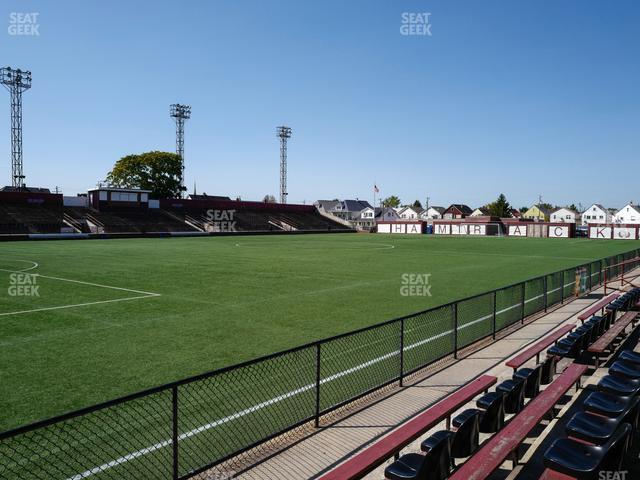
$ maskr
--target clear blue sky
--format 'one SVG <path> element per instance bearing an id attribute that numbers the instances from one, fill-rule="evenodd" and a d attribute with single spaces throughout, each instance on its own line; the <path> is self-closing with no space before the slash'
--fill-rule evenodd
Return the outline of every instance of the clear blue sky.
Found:
<path id="1" fill-rule="evenodd" d="M 374 181 L 385 196 L 395 194 L 407 202 L 430 196 L 432 204 L 466 203 L 474 207 L 494 199 L 502 191 L 516 207 L 536 201 L 539 194 L 553 204 L 600 202 L 614 207 L 639 198 L 638 189 L 640 126 L 640 6 L 637 1 L 452 1 L 374 0 L 272 1 L 261 0 L 143 1 L 4 1 L 1 5 L 0 63 L 33 71 L 33 88 L 24 95 L 24 167 L 29 186 L 62 187 L 66 195 L 84 191 L 105 175 L 120 156 L 155 149 L 174 150 L 174 127 L 168 113 L 169 103 L 192 104 L 193 113 L 186 130 L 187 184 L 197 180 L 198 191 L 254 199 L 278 192 L 278 145 L 274 127 L 284 123 L 294 128 L 289 150 L 289 202 L 311 202 L 319 198 L 371 198 Z M 4 91 L 0 120 L 1 182 L 9 183 L 9 95 Z M 402 12 L 430 12 L 431 36 L 404 36 L 400 34 Z M 39 36 L 9 36 L 10 12 L 38 12 Z"/>

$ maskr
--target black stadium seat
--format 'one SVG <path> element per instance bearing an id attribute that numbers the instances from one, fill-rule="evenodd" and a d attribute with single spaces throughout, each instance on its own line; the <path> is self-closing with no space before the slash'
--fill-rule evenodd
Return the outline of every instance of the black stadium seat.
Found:
<path id="1" fill-rule="evenodd" d="M 487 393 L 477 400 L 476 404 L 478 408 L 483 410 L 483 414 L 480 420 L 479 427 L 479 431 L 482 433 L 495 433 L 503 427 L 505 419 L 505 414 L 504 401 L 505 393 L 498 391 L 497 391 Z"/>
<path id="2" fill-rule="evenodd" d="M 615 433 L 618 428 L 621 424 L 624 417 L 610 418 L 598 415 L 594 415 L 586 412 L 577 412 L 567 423 L 565 427 L 568 436 L 580 439 L 593 444 L 600 445 L 605 444 Z"/>
<path id="3" fill-rule="evenodd" d="M 590 445 L 566 438 L 561 438 L 554 441 L 544 455 L 544 463 L 547 467 L 570 476 L 578 478 L 597 478 L 597 471 L 619 471 L 627 448 L 628 441 L 632 428 L 630 424 L 622 424 L 616 433 L 604 445 Z"/>
<path id="4" fill-rule="evenodd" d="M 541 377 L 542 369 L 542 365 L 538 365 L 533 368 L 524 368 L 520 369 L 513 374 L 514 378 L 519 378 L 525 381 L 525 398 L 533 398 L 538 395 L 540 388 Z"/>
<path id="5" fill-rule="evenodd" d="M 640 391 L 640 379 L 629 379 L 621 377 L 617 377 L 610 375 L 605 375 L 596 386 L 598 390 L 616 395 L 625 396 L 637 395 Z"/>
<path id="6" fill-rule="evenodd" d="M 636 396 L 620 396 L 600 391 L 595 391 L 588 396 L 584 402 L 584 407 L 586 411 L 609 417 L 617 417 L 637 410 L 638 405 L 640 398 Z"/>
<path id="7" fill-rule="evenodd" d="M 505 393 L 505 413 L 510 414 L 516 414 L 520 412 L 524 406 L 524 391 L 525 381 L 519 378 L 515 378 L 506 380 L 497 386 L 496 390 Z"/>

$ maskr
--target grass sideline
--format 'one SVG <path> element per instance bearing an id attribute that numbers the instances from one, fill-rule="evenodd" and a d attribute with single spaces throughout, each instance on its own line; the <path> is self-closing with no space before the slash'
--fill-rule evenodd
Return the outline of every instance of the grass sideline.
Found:
<path id="1" fill-rule="evenodd" d="M 107 241 L 6 243 L 0 253 L 0 281 L 9 287 L 9 270 L 22 270 L 35 263 L 39 266 L 27 273 L 38 273 L 39 297 L 9 297 L 6 287 L 0 290 L 1 360 L 3 365 L 0 431 L 152 386 L 372 324 L 528 278 L 638 247 L 638 242 L 553 239 L 358 235 L 310 235 L 306 236 L 111 240 Z M 403 297 L 400 293 L 402 273 L 431 273 L 432 297 Z M 127 290 L 150 294 L 145 297 Z"/>

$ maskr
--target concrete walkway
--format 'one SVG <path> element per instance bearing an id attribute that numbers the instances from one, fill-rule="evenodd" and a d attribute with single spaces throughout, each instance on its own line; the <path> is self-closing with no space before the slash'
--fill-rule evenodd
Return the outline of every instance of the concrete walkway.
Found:
<path id="1" fill-rule="evenodd" d="M 579 323 L 577 315 L 602 297 L 603 291 L 601 287 L 584 298 L 576 299 L 537 319 L 492 344 L 486 346 L 464 358 L 445 365 L 439 371 L 412 385 L 397 389 L 394 393 L 366 408 L 328 426 L 317 429 L 284 450 L 264 460 L 252 468 L 238 474 L 233 478 L 250 479 L 302 479 L 318 477 L 422 411 L 435 402 L 479 375 L 484 373 L 498 377 L 498 382 L 512 377 L 512 369 L 504 365 L 505 361 L 558 326 L 568 323 Z M 383 466 L 371 473 L 367 478 L 384 478 Z M 405 448 L 404 452 L 419 451 L 419 442 Z M 445 428 L 443 422 L 432 431 Z M 472 407 L 471 403 L 460 410 Z"/>

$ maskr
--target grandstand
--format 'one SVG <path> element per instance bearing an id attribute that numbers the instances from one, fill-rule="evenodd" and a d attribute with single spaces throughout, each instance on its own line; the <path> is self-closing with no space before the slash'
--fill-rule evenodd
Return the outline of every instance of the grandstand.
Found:
<path id="1" fill-rule="evenodd" d="M 102 188 L 90 191 L 88 197 L 65 197 L 55 194 L 39 192 L 0 192 L 0 233 L 6 241 L 13 235 L 45 234 L 86 235 L 96 234 L 139 235 L 170 234 L 174 233 L 187 234 L 220 233 L 311 232 L 342 232 L 351 230 L 336 221 L 321 216 L 313 206 L 268 204 L 257 202 L 244 202 L 216 199 L 181 200 L 173 199 L 158 201 L 149 200 L 146 193 L 136 193 L 137 201 L 119 202 L 115 194 L 126 191 L 130 195 L 133 190 Z M 220 228 L 212 212 L 225 211 L 227 228 Z M 103 201 L 99 195 L 105 193 Z"/>

